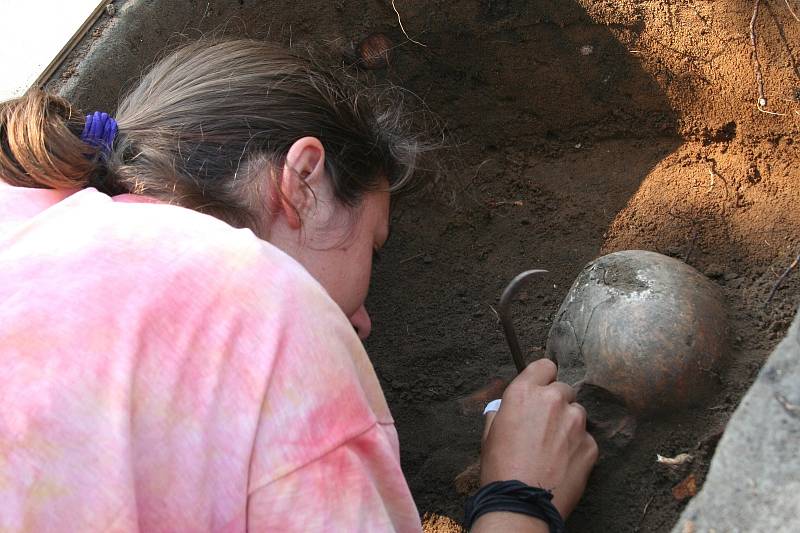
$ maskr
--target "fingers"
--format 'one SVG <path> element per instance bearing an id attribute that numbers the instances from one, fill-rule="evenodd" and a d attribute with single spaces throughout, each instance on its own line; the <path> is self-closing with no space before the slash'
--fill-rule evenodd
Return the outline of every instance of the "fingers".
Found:
<path id="1" fill-rule="evenodd" d="M 488 413 L 484 416 L 485 420 L 485 424 L 481 440 L 482 446 L 485 442 L 497 413 L 496 410 Z"/>
<path id="2" fill-rule="evenodd" d="M 586 436 L 584 440 L 584 450 L 586 455 L 586 459 L 589 464 L 593 466 L 597 461 L 599 457 L 599 447 L 595 439 L 590 434 L 586 433 Z"/>
<path id="3" fill-rule="evenodd" d="M 544 408 L 567 409 L 571 411 L 571 427 L 585 430 L 586 418 L 586 410 L 576 402 L 577 391 L 567 383 L 554 381 L 545 386 L 537 386 L 533 388 L 528 388 L 519 384 L 517 379 L 504 396 L 516 396 L 517 401 L 522 398 L 518 395 L 527 396 L 535 391 L 535 396 L 530 398 L 535 402 L 536 408 L 540 409 Z M 497 414 L 497 410 L 489 410 L 484 413 L 485 423 L 482 435 L 482 443 L 485 442 Z M 518 416 L 525 416 L 524 411 L 513 413 Z M 548 372 L 547 365 L 543 365 L 542 371 Z M 488 408 L 495 402 L 490 402 Z M 499 403 L 500 399 L 494 401 Z M 542 372 L 539 377 L 545 374 Z"/>
<path id="4" fill-rule="evenodd" d="M 532 385 L 545 386 L 555 381 L 557 374 L 557 366 L 551 360 L 542 358 L 535 361 L 528 365 L 518 377 L 517 380 L 521 380 L 528 384 Z"/>
<path id="5" fill-rule="evenodd" d="M 503 398 L 518 403 L 533 402 L 540 407 L 550 406 L 548 407 L 562 406 L 565 404 L 570 404 L 576 400 L 577 392 L 573 387 L 566 383 L 555 381 L 543 386 L 532 386 L 519 378 L 510 384 L 504 393 Z"/>
<path id="6" fill-rule="evenodd" d="M 527 483 L 555 487 L 553 502 L 565 517 L 580 497 L 592 466 L 597 458 L 597 446 L 593 438 L 586 431 L 587 414 L 584 408 L 576 403 L 577 391 L 568 384 L 556 381 L 557 367 L 552 361 L 544 359 L 531 363 L 505 390 L 499 412 L 487 412 L 482 438 L 481 479 L 483 483 L 506 479 L 519 479 Z"/>
<path id="7" fill-rule="evenodd" d="M 560 397 L 568 404 L 575 402 L 576 398 L 577 392 L 573 387 L 566 383 L 562 382 L 554 381 L 547 386 L 547 388 L 551 388 L 557 391 Z"/>
<path id="8" fill-rule="evenodd" d="M 572 415 L 576 422 L 576 425 L 580 427 L 584 431 L 586 428 L 587 416 L 587 412 L 585 408 L 580 404 L 574 401 L 575 402 L 570 403 L 569 407 L 572 412 Z"/>

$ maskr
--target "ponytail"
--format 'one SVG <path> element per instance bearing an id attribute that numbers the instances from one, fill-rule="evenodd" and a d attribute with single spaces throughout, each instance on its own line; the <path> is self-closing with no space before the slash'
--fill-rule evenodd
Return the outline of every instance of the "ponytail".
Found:
<path id="1" fill-rule="evenodd" d="M 0 103 L 0 180 L 14 186 L 57 189 L 77 189 L 86 187 L 98 171 L 95 155 L 96 150 L 82 141 L 79 136 L 84 124 L 84 117 L 64 99 L 34 88 L 19 98 Z"/>

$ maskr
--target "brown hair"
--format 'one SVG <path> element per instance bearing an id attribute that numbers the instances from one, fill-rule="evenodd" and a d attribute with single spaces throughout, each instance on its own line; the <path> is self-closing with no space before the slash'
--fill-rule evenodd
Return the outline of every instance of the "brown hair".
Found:
<path id="1" fill-rule="evenodd" d="M 92 185 L 109 194 L 125 192 L 143 194 L 213 215 L 236 226 L 256 228 L 259 213 L 264 209 L 263 168 L 281 169 L 287 152 L 296 140 L 305 136 L 318 137 L 326 150 L 326 167 L 337 198 L 346 205 L 355 206 L 365 192 L 379 188 L 386 177 L 393 191 L 404 187 L 411 178 L 421 144 L 408 130 L 408 121 L 392 98 L 397 92 L 368 90 L 352 79 L 341 79 L 276 45 L 251 39 L 190 43 L 157 63 L 122 100 L 115 115 L 120 129 L 112 151 L 102 157 L 78 139 L 84 118 L 63 99 L 35 90 L 0 107 L 0 178 L 11 184 L 30 187 L 73 188 Z"/>
<path id="2" fill-rule="evenodd" d="M 83 128 L 84 118 L 80 113 L 76 113 L 65 99 L 39 91 L 31 91 L 21 98 L 0 103 L 0 179 L 14 186 L 61 189 L 85 186 L 97 169 L 91 157 L 95 151 L 80 140 L 79 135 Z"/>

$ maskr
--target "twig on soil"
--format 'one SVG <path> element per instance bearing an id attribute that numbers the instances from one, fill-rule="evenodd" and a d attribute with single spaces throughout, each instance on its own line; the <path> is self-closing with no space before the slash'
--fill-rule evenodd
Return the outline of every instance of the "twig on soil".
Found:
<path id="1" fill-rule="evenodd" d="M 750 31 L 751 55 L 753 60 L 755 76 L 757 84 L 758 91 L 757 110 L 763 113 L 776 116 L 786 116 L 786 114 L 767 110 L 765 108 L 768 103 L 765 93 L 763 77 L 757 47 L 757 43 L 758 37 L 756 31 L 756 23 L 759 11 L 760 0 L 755 0 L 754 5 L 753 14 L 750 21 Z M 787 0 L 787 6 L 789 5 Z"/>
<path id="2" fill-rule="evenodd" d="M 710 183 L 708 188 L 707 193 L 709 193 L 713 190 L 715 183 L 715 175 L 711 169 L 709 167 L 709 173 L 711 177 Z"/>
<path id="3" fill-rule="evenodd" d="M 411 261 L 420 257 L 424 255 L 424 252 L 421 252 L 413 256 L 407 258 L 400 261 L 399 264 L 403 264 Z"/>
<path id="4" fill-rule="evenodd" d="M 650 505 L 653 501 L 656 495 L 652 495 L 646 503 L 643 509 L 642 515 L 639 522 L 637 529 L 637 531 L 640 530 L 645 518 Z"/>
<path id="5" fill-rule="evenodd" d="M 755 0 L 754 2 L 753 13 L 750 22 L 750 32 L 751 54 L 754 66 L 754 71 L 758 89 L 758 101 L 757 103 L 759 110 L 768 104 L 765 95 L 763 78 L 757 48 L 757 41 L 756 24 L 761 0 Z"/>
<path id="6" fill-rule="evenodd" d="M 758 110 L 763 113 L 771 115 L 780 116 L 787 116 L 787 114 L 785 113 L 781 113 L 767 110 L 760 106 L 757 106 Z"/>
<path id="7" fill-rule="evenodd" d="M 395 0 L 391 0 L 391 5 L 397 16 L 398 22 L 401 30 L 408 40 L 418 45 L 423 47 L 427 47 L 427 45 L 413 39 L 408 34 L 404 28 L 399 11 L 397 9 L 395 4 Z"/>
<path id="8" fill-rule="evenodd" d="M 800 17 L 798 17 L 798 16 L 792 8 L 790 4 L 789 0 L 785 0 L 786 5 L 789 11 L 794 18 L 799 22 L 800 22 Z"/>
<path id="9" fill-rule="evenodd" d="M 482 167 L 493 160 L 492 158 L 487 158 L 478 164 L 473 175 L 464 185 L 459 192 L 464 193 L 478 205 L 484 205 L 472 192 L 472 186 L 479 174 Z"/>
<path id="10" fill-rule="evenodd" d="M 729 192 L 728 183 L 726 179 L 716 170 L 716 160 L 707 157 L 705 158 L 709 173 L 712 178 L 711 185 L 708 192 L 712 191 L 714 184 L 714 178 L 719 178 L 723 182 L 725 191 L 725 200 L 727 201 L 729 198 Z M 723 205 L 723 213 L 724 211 L 724 203 Z"/>
<path id="11" fill-rule="evenodd" d="M 687 453 L 681 453 L 674 457 L 670 457 L 662 456 L 659 454 L 656 455 L 656 462 L 660 464 L 666 465 L 671 467 L 675 467 L 683 465 L 694 460 L 694 458 L 691 454 Z"/>
<path id="12" fill-rule="evenodd" d="M 787 412 L 787 413 L 795 417 L 800 417 L 800 405 L 789 402 L 787 398 L 781 394 L 776 392 L 775 397 L 776 399 Z"/>
<path id="13" fill-rule="evenodd" d="M 486 201 L 487 207 L 492 208 L 508 205 L 515 206 L 519 207 L 524 205 L 523 200 L 494 200 L 490 199 Z"/>
<path id="14" fill-rule="evenodd" d="M 764 305 L 765 308 L 771 301 L 778 288 L 779 288 L 789 274 L 800 262 L 800 254 L 798 254 L 789 266 L 785 269 L 783 273 L 778 279 L 774 285 Z"/>
<path id="15" fill-rule="evenodd" d="M 757 109 L 761 112 L 766 114 L 778 116 L 786 116 L 788 114 L 771 111 L 765 109 L 768 103 L 765 92 L 762 71 L 757 49 L 758 41 L 758 36 L 756 32 L 756 26 L 761 0 L 754 0 L 753 11 L 749 26 L 750 34 L 751 54 L 758 91 Z M 785 37 L 783 33 L 782 27 L 778 22 L 768 2 L 765 6 L 778 26 L 785 45 Z M 784 0 L 787 7 L 792 16 L 800 23 L 800 19 L 791 6 L 788 0 Z M 800 75 L 794 62 L 791 51 L 787 43 L 787 48 L 796 74 Z"/>
<path id="16" fill-rule="evenodd" d="M 492 158 L 488 158 L 484 160 L 479 164 L 478 164 L 472 177 L 467 183 L 464 188 L 465 189 L 470 186 L 471 186 L 474 181 L 477 177 L 482 167 L 493 160 Z"/>

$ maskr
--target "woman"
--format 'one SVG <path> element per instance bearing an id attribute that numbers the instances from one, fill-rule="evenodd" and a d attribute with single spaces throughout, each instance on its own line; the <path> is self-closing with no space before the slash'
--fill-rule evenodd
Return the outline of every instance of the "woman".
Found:
<path id="1" fill-rule="evenodd" d="M 114 121 L 97 113 L 85 119 L 62 99 L 36 91 L 0 107 L 0 301 L 0 503 L 0 530 L 336 531 L 420 530 L 419 517 L 400 469 L 397 436 L 375 374 L 359 340 L 369 335 L 371 324 L 364 306 L 373 256 L 389 237 L 389 194 L 408 185 L 418 144 L 403 131 L 401 116 L 278 47 L 253 40 L 190 44 L 159 62 L 121 102 Z M 565 517 L 578 500 L 597 452 L 571 388 L 556 382 L 553 364 L 540 361 L 511 383 L 495 422 L 487 425 L 482 468 L 483 483 L 515 479 L 552 490 L 555 507 Z M 547 530 L 547 521 L 483 502 L 474 530 Z"/>

